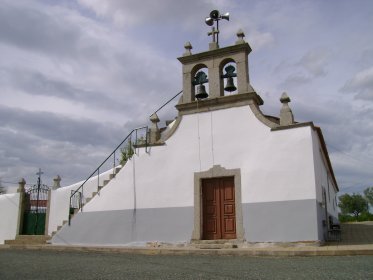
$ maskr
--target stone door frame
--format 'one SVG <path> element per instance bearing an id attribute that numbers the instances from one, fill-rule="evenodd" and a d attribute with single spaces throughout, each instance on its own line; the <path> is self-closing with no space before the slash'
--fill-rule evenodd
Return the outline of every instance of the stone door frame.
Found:
<path id="1" fill-rule="evenodd" d="M 241 184 L 241 174 L 240 169 L 226 169 L 218 165 L 214 165 L 212 168 L 206 171 L 198 172 L 194 172 L 194 227 L 192 235 L 192 240 L 201 240 L 203 237 L 202 216 L 203 218 L 202 207 L 202 179 L 216 178 L 223 177 L 234 177 L 235 201 L 236 225 L 236 236 L 237 240 L 244 240 L 244 231 L 243 224 L 242 207 Z"/>

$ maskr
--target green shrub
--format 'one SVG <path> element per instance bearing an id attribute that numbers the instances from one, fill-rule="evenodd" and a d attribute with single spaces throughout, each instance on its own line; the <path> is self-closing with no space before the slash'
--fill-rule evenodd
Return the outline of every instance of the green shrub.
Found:
<path id="1" fill-rule="evenodd" d="M 121 158 L 120 163 L 122 166 L 125 165 L 128 160 L 134 155 L 134 151 L 132 142 L 130 141 L 128 141 L 127 145 L 120 150 L 121 152 Z"/>
<path id="2" fill-rule="evenodd" d="M 347 214 L 339 214 L 339 221 L 342 223 L 348 222 L 352 222 L 356 221 L 355 217 L 352 216 Z"/>
<path id="3" fill-rule="evenodd" d="M 373 214 L 372 214 L 368 212 L 363 212 L 363 214 L 362 212 L 360 216 L 359 214 L 358 221 L 373 221 Z"/>
<path id="4" fill-rule="evenodd" d="M 369 221 L 373 221 L 373 214 L 372 214 L 368 212 L 362 212 L 357 218 L 354 216 L 347 214 L 339 214 L 339 220 L 341 223 L 350 222 L 356 222 Z"/>

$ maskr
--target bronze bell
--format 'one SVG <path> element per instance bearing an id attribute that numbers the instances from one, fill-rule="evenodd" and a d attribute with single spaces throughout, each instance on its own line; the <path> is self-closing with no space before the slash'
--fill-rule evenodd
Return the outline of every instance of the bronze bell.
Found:
<path id="1" fill-rule="evenodd" d="M 237 89 L 235 85 L 234 86 L 234 82 L 233 77 L 228 77 L 227 80 L 226 87 L 224 89 L 225 91 L 232 92 L 236 90 Z"/>
<path id="2" fill-rule="evenodd" d="M 204 99 L 208 97 L 208 95 L 206 91 L 205 86 L 202 84 L 201 84 L 197 86 L 197 94 L 194 96 L 198 99 Z"/>

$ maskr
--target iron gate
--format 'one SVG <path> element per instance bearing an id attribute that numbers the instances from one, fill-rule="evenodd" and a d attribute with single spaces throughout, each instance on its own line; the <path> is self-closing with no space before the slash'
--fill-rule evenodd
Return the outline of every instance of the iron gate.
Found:
<path id="1" fill-rule="evenodd" d="M 44 235 L 45 229 L 46 213 L 48 202 L 48 195 L 49 187 L 45 185 L 38 184 L 31 187 L 25 192 L 25 208 L 23 220 L 22 234 L 27 235 Z"/>
<path id="2" fill-rule="evenodd" d="M 70 203 L 70 215 L 74 215 L 80 208 L 81 210 L 82 204 L 82 193 L 75 190 L 71 190 Z"/>

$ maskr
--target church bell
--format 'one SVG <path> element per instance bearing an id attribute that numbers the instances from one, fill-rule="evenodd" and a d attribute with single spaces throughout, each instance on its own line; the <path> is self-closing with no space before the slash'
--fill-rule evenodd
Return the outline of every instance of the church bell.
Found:
<path id="1" fill-rule="evenodd" d="M 233 77 L 228 77 L 227 80 L 226 87 L 224 89 L 225 91 L 232 92 L 236 90 L 237 89 L 235 85 L 234 86 L 234 82 Z"/>
<path id="2" fill-rule="evenodd" d="M 197 94 L 195 96 L 196 98 L 200 100 L 200 99 L 204 99 L 208 97 L 208 95 L 206 91 L 205 86 L 202 84 L 201 84 L 197 86 Z"/>

